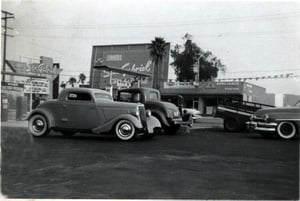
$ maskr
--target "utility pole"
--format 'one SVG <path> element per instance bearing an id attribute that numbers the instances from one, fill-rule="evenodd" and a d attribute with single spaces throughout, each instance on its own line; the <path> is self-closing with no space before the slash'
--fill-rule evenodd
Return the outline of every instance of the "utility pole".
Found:
<path id="1" fill-rule="evenodd" d="M 8 29 L 14 30 L 12 28 L 8 27 L 7 26 L 7 20 L 9 19 L 13 19 L 15 18 L 13 13 L 12 13 L 5 11 L 2 10 L 2 14 L 4 14 L 4 17 L 1 18 L 1 20 L 4 20 L 4 26 L 2 26 L 4 29 L 3 36 L 4 34 L 3 43 L 3 56 L 2 67 L 2 71 L 4 72 L 6 71 L 5 67 L 6 69 L 6 50 L 7 40 L 7 36 L 9 37 L 13 37 L 13 35 L 9 35 L 7 32 Z M 2 73 L 2 81 L 5 81 L 5 75 L 6 74 Z"/>

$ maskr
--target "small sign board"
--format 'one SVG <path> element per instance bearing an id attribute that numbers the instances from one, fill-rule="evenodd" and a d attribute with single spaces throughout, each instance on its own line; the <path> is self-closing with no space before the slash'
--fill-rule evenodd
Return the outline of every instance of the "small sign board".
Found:
<path id="1" fill-rule="evenodd" d="M 50 92 L 50 83 L 49 79 L 31 79 L 31 85 L 30 83 L 25 85 L 24 93 L 43 94 L 48 95 Z M 31 88 L 32 86 L 32 90 Z"/>
<path id="2" fill-rule="evenodd" d="M 7 82 L 1 82 L 1 93 L 15 92 L 22 93 L 23 93 L 24 89 L 24 84 L 17 83 Z"/>

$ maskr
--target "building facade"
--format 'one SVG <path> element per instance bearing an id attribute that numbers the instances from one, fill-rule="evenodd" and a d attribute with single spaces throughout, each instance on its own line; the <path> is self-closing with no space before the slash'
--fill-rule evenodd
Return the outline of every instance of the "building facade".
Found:
<path id="1" fill-rule="evenodd" d="M 160 90 L 162 95 L 163 100 L 167 101 L 172 102 L 176 105 L 176 96 L 181 95 L 184 99 L 184 108 L 194 108 L 200 111 L 204 114 L 213 115 L 217 105 L 218 99 L 223 98 L 233 98 L 246 101 L 259 103 L 273 105 L 267 93 L 266 92 L 265 88 L 258 86 L 245 82 L 238 81 L 226 82 L 221 82 L 210 81 L 206 82 L 200 82 L 196 83 L 186 82 L 165 82 L 164 87 Z"/>
<path id="2" fill-rule="evenodd" d="M 22 120 L 31 109 L 35 108 L 39 104 L 44 101 L 58 97 L 59 75 L 60 71 L 59 64 L 54 64 L 52 58 L 40 56 L 39 62 L 26 62 L 9 60 L 5 61 L 9 68 L 4 73 L 4 79 L 1 84 L 1 121 L 12 120 Z"/>

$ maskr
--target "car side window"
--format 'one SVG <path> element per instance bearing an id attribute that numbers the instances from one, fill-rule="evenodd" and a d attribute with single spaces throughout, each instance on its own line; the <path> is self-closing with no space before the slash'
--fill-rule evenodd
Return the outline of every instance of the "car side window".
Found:
<path id="1" fill-rule="evenodd" d="M 67 100 L 76 101 L 91 101 L 92 99 L 91 95 L 89 93 L 77 92 L 70 92 L 67 96 Z"/>

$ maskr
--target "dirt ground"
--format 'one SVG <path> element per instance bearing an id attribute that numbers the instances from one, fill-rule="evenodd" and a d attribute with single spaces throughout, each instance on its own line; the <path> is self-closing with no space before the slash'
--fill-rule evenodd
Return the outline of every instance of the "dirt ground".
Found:
<path id="1" fill-rule="evenodd" d="M 107 136 L 96 136 L 88 134 L 80 134 L 68 139 L 55 132 L 44 138 L 33 138 L 27 134 L 25 128 L 7 128 L 3 127 L 1 132 L 2 160 L 1 166 L 2 194 L 9 198 L 76 198 L 89 199 L 93 198 L 102 199 L 216 199 L 271 200 L 280 199 L 299 200 L 299 139 L 287 141 L 276 139 L 265 139 L 258 135 L 249 133 L 227 133 L 219 129 L 207 129 L 193 130 L 188 134 L 181 131 L 175 135 L 160 135 L 150 140 L 137 140 L 129 142 L 122 142 L 113 137 Z"/>

